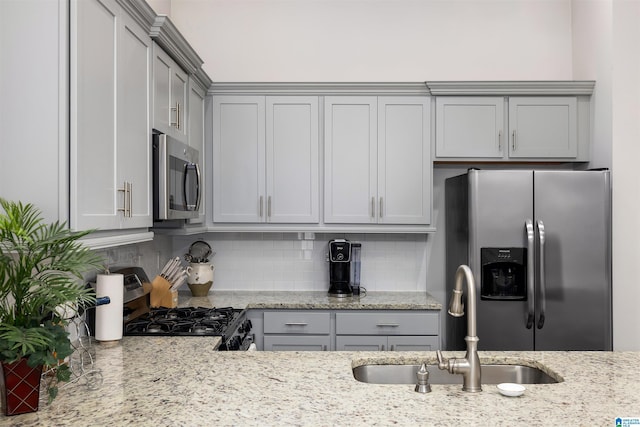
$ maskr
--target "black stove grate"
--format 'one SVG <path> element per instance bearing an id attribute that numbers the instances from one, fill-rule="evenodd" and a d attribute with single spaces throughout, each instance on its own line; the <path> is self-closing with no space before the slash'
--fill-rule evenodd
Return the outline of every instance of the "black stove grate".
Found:
<path id="1" fill-rule="evenodd" d="M 240 315 L 240 311 L 229 307 L 217 308 L 189 307 L 187 308 L 175 308 L 169 309 L 163 308 L 153 309 L 148 313 L 131 321 L 124 326 L 124 335 L 137 336 L 223 336 Z"/>

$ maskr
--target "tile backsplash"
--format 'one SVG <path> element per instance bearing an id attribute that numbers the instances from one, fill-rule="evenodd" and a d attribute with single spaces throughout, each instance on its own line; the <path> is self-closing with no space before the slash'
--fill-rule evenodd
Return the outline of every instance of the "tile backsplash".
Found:
<path id="1" fill-rule="evenodd" d="M 328 256 L 328 241 L 335 238 L 343 238 L 362 243 L 361 264 L 361 286 L 371 291 L 426 291 L 427 235 L 421 234 L 336 234 L 290 233 L 210 233 L 201 235 L 173 237 L 173 256 L 182 255 L 188 252 L 189 247 L 195 240 L 203 240 L 210 244 L 215 254 L 211 261 L 215 268 L 213 290 L 250 290 L 273 291 L 291 290 L 320 291 L 328 290 L 329 275 Z"/>

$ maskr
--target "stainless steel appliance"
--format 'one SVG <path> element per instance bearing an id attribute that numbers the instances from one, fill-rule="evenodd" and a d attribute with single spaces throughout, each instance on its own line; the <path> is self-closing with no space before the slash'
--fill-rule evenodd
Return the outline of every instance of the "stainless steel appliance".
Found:
<path id="1" fill-rule="evenodd" d="M 612 350 L 611 267 L 611 217 L 610 174 L 608 170 L 574 171 L 542 170 L 472 170 L 466 174 L 445 180 L 447 289 L 451 291 L 454 284 L 453 276 L 460 264 L 468 264 L 473 271 L 477 292 L 477 331 L 480 350 Z M 447 318 L 447 348 L 464 349 L 464 320 Z"/>
<path id="2" fill-rule="evenodd" d="M 196 218 L 199 214 L 199 208 L 201 197 L 201 177 L 199 167 L 199 151 L 165 134 L 154 132 L 153 137 L 153 162 L 154 220 L 158 221 Z"/>
<path id="3" fill-rule="evenodd" d="M 360 244 L 353 244 L 349 241 L 345 239 L 335 239 L 329 241 L 329 266 L 330 286 L 328 292 L 329 296 L 338 297 L 349 297 L 353 295 L 352 283 L 353 279 L 357 278 L 357 291 L 359 294 L 360 260 Z M 358 248 L 357 253 L 358 263 L 352 262 L 354 248 Z M 358 271 L 355 270 L 357 266 Z"/>

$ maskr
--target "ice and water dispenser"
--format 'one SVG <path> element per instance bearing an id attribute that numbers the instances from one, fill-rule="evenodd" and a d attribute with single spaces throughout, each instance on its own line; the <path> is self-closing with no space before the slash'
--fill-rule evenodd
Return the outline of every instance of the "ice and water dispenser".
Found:
<path id="1" fill-rule="evenodd" d="M 490 300 L 527 300 L 526 265 L 527 253 L 526 248 L 511 247 L 509 248 L 481 248 L 481 299 Z"/>

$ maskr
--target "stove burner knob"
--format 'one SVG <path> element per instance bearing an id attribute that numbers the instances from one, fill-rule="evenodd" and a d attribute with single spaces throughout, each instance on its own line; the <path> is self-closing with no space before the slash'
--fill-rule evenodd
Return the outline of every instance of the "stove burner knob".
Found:
<path id="1" fill-rule="evenodd" d="M 229 351 L 238 351 L 240 348 L 241 342 L 239 337 L 237 336 L 235 336 L 230 339 L 227 345 Z"/>

